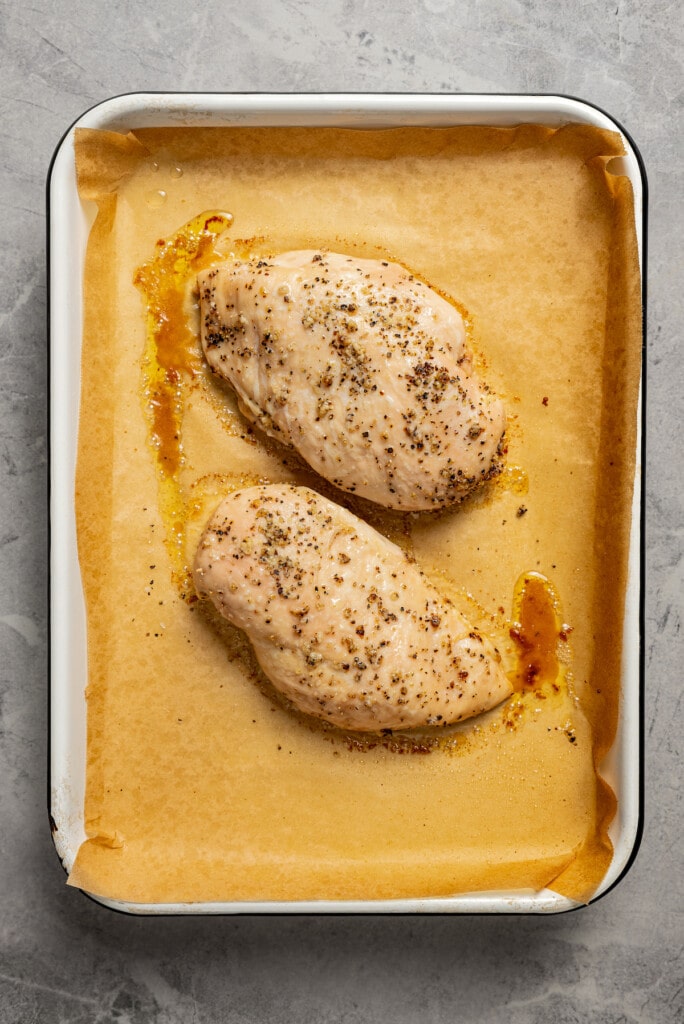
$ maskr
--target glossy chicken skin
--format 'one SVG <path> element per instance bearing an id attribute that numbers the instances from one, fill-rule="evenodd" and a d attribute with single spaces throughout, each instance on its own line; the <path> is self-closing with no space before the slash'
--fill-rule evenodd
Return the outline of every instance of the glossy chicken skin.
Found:
<path id="1" fill-rule="evenodd" d="M 193 571 L 198 594 L 210 598 L 223 616 L 247 633 L 262 669 L 273 684 L 301 710 L 344 728 L 364 731 L 395 730 L 454 723 L 494 707 L 509 695 L 511 687 L 494 648 L 435 588 L 399 548 L 351 513 L 307 488 L 284 485 L 263 485 L 232 493 L 219 505 L 200 542 Z"/>
<path id="2" fill-rule="evenodd" d="M 244 414 L 272 437 L 295 448 L 314 470 L 346 492 L 356 493 L 391 509 L 414 510 L 440 508 L 456 502 L 499 470 L 501 444 L 506 422 L 502 404 L 472 372 L 463 320 L 457 309 L 398 264 L 305 249 L 262 259 L 228 262 L 199 274 L 203 348 L 210 367 L 233 386 Z"/>

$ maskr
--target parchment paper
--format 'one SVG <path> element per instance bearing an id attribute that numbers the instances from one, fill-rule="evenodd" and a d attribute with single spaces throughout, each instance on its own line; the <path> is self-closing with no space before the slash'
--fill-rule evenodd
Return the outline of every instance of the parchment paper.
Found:
<path id="1" fill-rule="evenodd" d="M 605 167 L 623 149 L 618 135 L 580 126 L 472 128 L 369 131 L 313 129 L 155 129 L 124 135 L 82 129 L 75 140 L 80 196 L 98 207 L 87 250 L 81 413 L 76 495 L 79 553 L 88 614 L 88 732 L 86 840 L 68 881 L 95 894 L 138 902 L 427 897 L 473 891 L 549 888 L 586 901 L 606 872 L 612 853 L 607 831 L 616 803 L 599 770 L 616 732 L 640 357 L 640 289 L 630 183 Z M 266 253 L 309 246 L 398 260 L 466 308 L 477 363 L 506 403 L 509 423 L 506 470 L 486 491 L 444 515 L 385 516 L 365 504 L 352 506 L 409 549 L 427 573 L 496 639 L 512 667 L 513 596 L 520 573 L 535 571 L 549 578 L 566 631 L 559 684 L 538 696 L 529 691 L 456 731 L 450 743 L 419 752 L 409 744 L 358 744 L 349 735 L 317 729 L 282 705 L 255 674 L 248 647 L 235 630 L 219 628 L 178 586 L 178 564 L 189 561 L 202 523 L 226 489 L 254 479 L 303 481 L 349 504 L 280 448 L 245 427 L 229 394 L 201 378 L 183 392 L 181 413 L 184 461 L 175 478 L 184 520 L 177 545 L 169 535 L 169 509 L 146 409 L 146 308 L 134 278 L 161 242 L 199 214 L 213 209 L 233 214 L 225 251 Z"/>

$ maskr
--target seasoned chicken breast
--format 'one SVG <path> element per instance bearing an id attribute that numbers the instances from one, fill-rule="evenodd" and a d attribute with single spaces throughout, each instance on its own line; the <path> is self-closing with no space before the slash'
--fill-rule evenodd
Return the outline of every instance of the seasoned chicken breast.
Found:
<path id="1" fill-rule="evenodd" d="M 301 710 L 344 728 L 366 731 L 393 730 L 454 723 L 494 707 L 512 692 L 495 649 L 435 588 L 399 548 L 348 511 L 307 488 L 284 485 L 262 485 L 231 493 L 219 506 L 200 541 L 193 570 L 197 593 L 211 599 L 220 613 L 247 633 L 262 669 L 273 684 Z"/>
<path id="2" fill-rule="evenodd" d="M 199 274 L 203 348 L 210 368 L 232 384 L 244 414 L 271 436 L 295 448 L 315 471 L 342 489 L 394 509 L 421 510 L 443 507 L 455 502 L 498 471 L 500 447 L 505 426 L 504 406 L 472 372 L 463 319 L 456 308 L 398 264 L 306 249 L 261 259 L 228 262 Z"/>

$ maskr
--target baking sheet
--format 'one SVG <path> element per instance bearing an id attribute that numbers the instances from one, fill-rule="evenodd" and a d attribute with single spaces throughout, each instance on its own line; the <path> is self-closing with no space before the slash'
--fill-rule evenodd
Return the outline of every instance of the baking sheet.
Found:
<path id="1" fill-rule="evenodd" d="M 466 305 L 468 305 L 468 295 L 464 296 L 464 291 L 468 293 L 467 275 L 458 282 L 450 281 L 439 281 L 439 274 L 440 272 L 439 267 L 441 263 L 430 265 L 429 258 L 429 254 L 430 250 L 434 251 L 434 247 L 429 246 L 429 239 L 421 238 L 420 243 L 416 244 L 416 240 L 412 236 L 412 240 L 415 250 L 414 259 L 417 259 L 420 264 L 426 267 L 427 274 L 432 281 L 442 287 L 445 287 L 447 291 L 451 291 L 452 294 L 456 293 L 460 300 L 466 299 Z M 90 849 L 94 854 L 96 856 L 103 856 L 104 861 L 113 859 L 110 855 L 111 851 L 124 849 L 126 843 L 128 843 L 130 848 L 131 840 L 115 827 L 101 827 L 101 821 L 94 830 L 93 841 L 90 845 Z M 418 548 L 421 549 L 421 556 L 425 564 L 428 565 L 430 561 L 431 557 L 434 563 L 436 560 L 435 555 L 444 551 L 444 540 L 443 535 L 438 541 L 434 534 L 438 534 L 439 529 L 442 529 L 442 535 L 443 533 L 443 524 L 435 529 L 435 523 L 431 522 L 428 529 L 425 524 L 421 525 L 420 523 L 416 524 L 413 530 L 413 539 L 415 546 L 418 541 Z M 527 879 L 535 888 L 539 888 L 546 881 L 552 881 L 549 877 L 556 873 L 560 865 L 567 866 L 568 860 L 568 845 L 566 844 L 564 852 L 562 850 L 558 855 L 560 859 L 556 861 L 550 866 L 544 863 L 546 857 L 542 856 L 537 856 L 532 858 L 543 873 L 536 876 L 532 873 L 528 873 Z M 464 539 L 468 542 L 468 547 L 470 551 L 474 550 L 478 546 L 473 542 L 478 539 L 468 537 L 468 531 L 470 527 L 464 527 L 459 530 L 458 540 L 459 544 L 458 552 L 454 553 L 458 555 L 460 563 L 460 571 L 465 571 L 469 581 L 476 577 L 478 573 L 481 574 L 483 570 L 483 566 L 477 564 L 477 559 L 464 566 L 462 554 Z M 393 250 L 400 250 L 403 245 L 405 253 L 405 238 L 407 238 L 407 221 L 415 225 L 416 221 L 404 216 L 401 224 L 399 233 L 397 237 L 393 239 L 389 238 L 380 239 L 376 244 L 383 247 L 384 251 L 388 252 L 391 250 L 393 255 L 396 256 L 396 252 Z M 487 331 L 493 338 L 495 335 L 494 326 L 494 322 L 487 326 L 486 319 L 486 308 L 483 315 L 477 306 L 477 300 L 475 297 L 475 302 L 474 317 L 479 324 L 484 324 L 484 328 L 480 328 L 480 336 L 476 339 L 479 345 L 480 341 L 480 337 L 484 339 L 481 343 L 482 350 L 487 352 L 487 356 L 489 353 L 489 348 L 492 346 L 487 347 Z M 178 226 L 178 223 L 183 219 L 179 217 L 180 209 L 175 210 L 170 207 L 163 212 L 170 218 L 166 221 L 163 220 L 161 225 L 159 220 L 153 220 L 155 230 L 152 231 L 152 236 L 149 236 L 149 232 L 147 232 L 147 239 L 151 238 L 160 233 L 164 236 L 165 232 L 168 233 L 168 225 L 173 225 Z M 504 381 L 508 383 L 509 390 L 514 397 L 515 388 L 514 386 L 511 392 L 510 379 L 515 376 L 511 367 L 505 367 L 505 358 L 503 359 L 504 365 L 502 368 L 501 364 L 503 350 L 500 345 L 500 348 L 497 352 L 497 358 L 490 359 L 494 364 L 498 364 L 497 369 L 501 376 L 497 382 L 503 391 L 504 387 Z M 480 519 L 480 526 L 484 531 L 485 536 L 488 531 L 490 535 L 490 528 L 491 523 L 488 524 L 484 521 L 487 515 L 499 515 L 503 509 L 500 505 L 497 509 L 497 503 L 494 502 L 477 511 Z M 480 886 L 478 886 L 478 880 L 473 876 L 468 874 L 468 870 L 472 870 L 472 865 L 469 867 L 464 867 L 463 864 L 465 859 L 462 855 L 461 860 L 461 865 L 462 875 L 461 880 L 457 888 L 471 888 L 469 881 L 472 879 L 475 883 L 472 888 L 477 888 L 481 886 L 481 881 L 482 877 L 480 872 L 479 882 Z M 599 755 L 602 753 L 610 739 L 610 730 L 614 728 L 615 720 L 613 714 L 612 721 L 608 723 L 606 733 L 602 736 L 598 731 L 596 734 L 596 744 L 595 749 Z M 307 893 L 301 889 L 301 883 L 297 883 L 300 887 L 300 891 L 304 896 L 321 895 L 337 896 L 340 898 L 348 898 L 350 894 L 351 890 L 334 892 L 331 888 L 331 883 L 329 879 L 326 883 L 327 889 L 318 890 L 317 893 Z M 522 133 L 518 133 L 518 142 L 523 144 L 519 146 L 524 153 L 530 147 L 527 140 L 537 131 L 537 138 L 538 142 L 541 137 L 538 130 L 532 129 L 525 129 Z M 99 204 L 103 212 L 103 213 L 100 219 L 100 227 L 108 225 L 108 219 L 110 216 L 110 212 L 108 208 L 111 204 L 110 200 L 105 200 Z M 188 156 L 190 161 L 194 159 L 193 155 L 188 154 L 184 151 L 179 155 L 180 151 L 174 149 L 174 160 L 178 160 L 180 163 L 173 163 L 173 167 L 180 166 L 184 160 L 185 162 L 184 167 L 187 167 Z M 377 148 L 373 151 L 373 145 L 377 145 L 377 140 L 372 139 L 368 134 L 362 141 L 361 149 L 369 153 L 369 146 L 371 146 L 371 152 L 376 155 L 373 159 L 377 159 Z M 153 156 L 157 153 L 154 149 L 155 141 L 154 137 L 155 133 L 154 132 L 144 137 L 144 146 L 148 152 L 152 150 Z M 196 898 L 202 900 L 206 900 L 209 895 L 209 898 L 217 899 L 215 893 L 209 892 L 205 888 L 204 892 L 194 893 L 189 894 L 189 898 Z M 415 885 L 415 865 L 416 861 L 409 864 L 409 869 L 407 873 L 408 886 Z M 145 231 L 140 229 L 140 210 L 136 210 L 135 214 L 136 232 L 141 238 L 145 238 Z M 501 313 L 502 311 L 501 298 L 499 308 L 496 301 L 491 301 L 491 295 L 489 297 L 488 309 Z M 111 451 L 112 447 L 110 442 L 109 448 L 98 443 L 97 443 L 92 446 L 92 451 L 100 451 L 102 452 Z M 519 497 L 515 491 L 515 487 L 512 486 L 507 489 L 502 487 L 503 492 L 508 495 L 509 499 L 512 495 L 517 502 Z M 493 884 L 497 886 L 497 880 L 501 878 L 501 876 L 496 876 L 496 873 L 488 877 L 487 881 L 488 883 L 487 888 L 493 888 Z M 628 438 L 624 448 L 628 459 L 631 458 L 630 453 L 632 450 L 632 442 L 633 438 Z M 134 262 L 145 257 L 144 246 L 141 242 L 141 246 L 139 251 L 135 253 L 135 258 Z M 622 500 L 617 503 L 618 508 L 621 508 L 629 507 L 629 500 L 625 501 L 625 495 Z M 622 475 L 618 478 L 623 482 L 629 477 L 631 483 L 631 478 L 629 473 L 625 477 L 625 466 L 624 464 L 621 470 Z M 138 440 L 140 445 L 140 451 L 144 451 L 144 422 L 143 425 L 143 432 Z M 396 864 L 394 864 L 391 871 L 394 885 L 398 876 L 396 866 Z M 405 888 L 399 892 L 399 895 L 416 895 L 409 888 Z M 615 330 L 621 335 L 625 330 L 625 324 L 621 324 L 616 326 Z M 325 150 L 327 154 L 330 153 L 330 143 L 333 139 L 329 137 L 326 140 Z M 504 884 L 511 888 L 511 878 L 509 873 L 509 876 L 504 876 L 503 879 Z M 551 559 L 553 556 L 553 545 L 550 554 L 547 552 L 548 558 L 545 554 L 546 559 L 545 563 L 552 564 Z M 334 873 L 339 883 L 339 861 L 334 866 Z M 465 521 L 473 522 L 475 516 L 471 514 L 469 518 L 461 516 L 461 524 Z M 574 614 L 574 621 L 580 621 L 582 617 L 582 609 L 578 609 L 578 614 Z M 396 890 L 391 892 L 391 890 L 387 892 L 380 892 L 378 895 L 392 896 L 397 894 Z M 129 266 L 124 268 L 124 277 L 128 274 L 127 279 L 127 285 L 130 281 L 130 274 L 127 272 L 132 268 Z M 532 522 L 532 517 L 528 518 L 526 517 L 517 524 L 521 526 L 524 521 L 525 525 Z M 155 175 L 159 173 L 159 166 L 157 169 L 151 168 L 145 168 L 145 170 L 149 170 L 149 173 Z M 618 541 L 618 546 L 622 546 L 622 550 L 625 551 L 625 538 L 623 535 L 623 539 Z M 353 238 L 353 233 L 346 232 L 345 241 L 348 242 Z M 91 885 L 90 886 L 86 879 L 84 887 L 96 891 L 96 886 Z M 588 154 L 585 150 L 584 157 L 591 161 L 592 156 L 596 156 L 596 153 Z M 614 679 L 615 664 L 613 663 L 611 670 L 612 674 L 608 673 L 609 677 Z M 187 196 L 187 178 L 183 183 L 184 195 Z M 392 771 L 395 777 L 397 776 L 399 770 L 403 772 L 403 769 L 398 769 L 392 767 Z M 299 152 L 301 146 L 301 135 L 297 141 L 297 151 Z M 481 138 L 477 147 L 477 153 L 481 158 L 481 152 L 480 148 L 481 144 Z M 246 205 L 244 201 L 240 209 L 242 210 L 249 209 L 249 204 Z M 365 756 L 366 760 L 366 769 L 368 768 L 369 760 L 369 755 L 368 752 Z M 602 247 L 601 252 L 610 252 L 610 247 Z M 502 806 L 503 802 L 501 794 L 497 799 L 499 801 L 498 806 Z M 454 842 L 452 838 L 446 845 L 448 848 L 452 849 L 454 847 L 449 844 Z M 610 432 L 613 428 L 608 424 L 604 424 L 604 427 Z M 246 229 L 248 234 L 251 232 L 247 229 L 249 226 L 249 217 L 247 223 L 243 225 Z M 610 156 L 612 152 L 619 152 L 617 149 L 607 154 L 599 154 L 602 156 Z M 528 467 L 522 471 L 529 477 L 529 467 Z M 516 743 L 508 743 L 509 752 Z M 130 468 L 128 463 L 126 463 L 126 473 L 130 473 Z M 177 793 L 174 793 L 174 800 L 176 803 L 176 811 L 177 809 Z M 548 404 L 541 403 L 544 410 L 548 409 Z M 131 898 L 136 895 L 129 892 L 128 894 L 123 894 Z M 523 368 L 522 373 L 529 373 L 529 368 Z M 104 273 L 109 270 L 104 265 L 101 270 Z M 239 857 L 238 863 L 240 864 L 244 863 L 244 855 L 241 860 Z M 590 275 L 588 267 L 584 267 L 584 272 Z M 634 346 L 632 343 L 630 350 L 629 354 L 634 352 Z M 168 134 L 164 133 L 166 142 L 168 143 L 169 138 Z M 201 730 L 206 736 L 207 734 L 206 729 L 202 726 Z M 396 136 L 393 132 L 394 138 L 392 145 L 396 145 Z M 527 761 L 529 757 L 529 744 L 527 744 Z M 411 775 L 414 777 L 416 773 L 414 769 L 411 769 Z M 423 892 L 418 895 L 430 895 L 430 892 Z M 156 894 L 158 898 L 164 899 L 163 894 Z M 591 395 L 591 381 L 587 389 Z M 569 862 L 574 862 L 573 854 L 569 858 Z M 515 885 L 515 880 L 513 880 L 513 888 L 519 888 L 519 885 Z M 473 137 L 471 133 L 469 144 L 472 145 Z M 578 890 L 575 885 L 574 895 L 578 895 Z M 138 315 L 139 318 L 139 310 L 133 314 L 133 318 Z M 415 154 L 412 154 L 409 159 L 415 160 Z M 92 735 L 91 732 L 91 752 L 93 748 Z M 319 762 L 315 762 L 314 767 L 320 767 Z M 90 830 L 93 831 L 92 818 L 90 824 Z M 515 149 L 515 145 L 510 147 L 508 152 Z M 100 418 L 105 422 L 107 420 L 105 415 Z M 487 510 L 494 509 L 498 510 L 495 512 L 487 512 Z M 167 163 L 167 171 L 171 167 L 171 163 Z M 471 288 L 471 293 L 469 294 L 475 295 L 475 290 Z M 139 359 L 139 347 L 135 358 Z M 554 720 L 554 728 L 558 725 L 558 721 Z M 435 770 L 434 768 L 427 770 L 429 774 Z M 141 902 L 144 901 L 138 892 L 138 897 Z M 605 479 L 604 474 L 599 474 L 601 479 Z M 619 604 L 619 587 L 617 588 L 618 594 L 617 599 Z M 149 189 L 148 189 L 142 194 L 147 196 Z M 391 222 L 391 218 L 385 218 L 389 224 Z M 527 534 L 527 540 L 523 546 L 531 539 Z M 611 643 L 611 649 L 616 650 L 615 646 Z M 272 133 L 270 133 L 271 142 L 268 144 L 272 145 Z M 379 200 L 383 197 L 375 196 L 376 200 Z M 410 801 L 408 804 L 404 800 L 404 804 L 410 807 Z M 559 589 L 562 593 L 564 587 L 560 586 Z M 487 573 L 489 580 L 491 576 L 491 572 Z M 178 138 L 174 138 L 174 146 L 176 143 Z M 153 163 L 161 163 L 158 161 L 153 159 Z M 518 391 L 524 391 L 524 388 L 518 388 Z M 614 493 L 614 486 L 611 487 L 611 492 Z M 508 593 L 511 589 L 509 580 Z M 410 786 L 415 784 L 415 777 Z M 443 886 L 443 881 L 436 884 Z M 357 211 L 359 216 L 362 214 L 362 211 Z M 271 239 L 270 244 L 272 245 L 275 240 Z M 582 132 L 577 136 L 581 138 L 583 133 Z M 387 138 L 387 133 L 383 133 L 386 140 Z M 118 305 L 117 314 L 119 314 L 120 308 Z M 471 298 L 470 301 L 471 306 L 473 305 L 473 301 Z M 411 813 L 409 816 L 409 824 L 411 821 Z M 467 152 L 464 156 L 468 157 L 470 156 Z M 434 154 L 432 154 L 430 159 L 434 159 Z M 605 273 L 609 271 L 609 266 L 607 271 L 604 266 Z M 482 600 L 482 594 L 477 595 Z M 491 605 L 491 601 L 489 597 L 488 604 Z M 93 760 L 95 762 L 98 760 L 96 756 Z M 134 144 L 139 144 L 140 135 L 138 138 L 138 142 Z M 507 868 L 510 872 L 510 859 L 509 862 L 509 867 Z M 271 215 L 270 222 L 272 223 L 273 218 Z M 540 294 L 539 287 L 536 294 Z M 612 520 L 614 523 L 615 519 L 613 514 Z M 119 855 L 115 853 L 115 860 Z M 147 254 L 150 248 L 147 245 Z M 587 134 L 585 131 L 584 135 L 587 139 Z M 195 145 L 198 143 L 194 142 L 190 145 Z M 602 178 L 604 182 L 609 179 Z M 190 891 L 186 890 L 186 897 L 189 892 Z M 348 206 L 347 208 L 347 216 L 349 213 Z M 167 225 L 162 228 L 162 223 Z M 492 588 L 496 591 L 497 587 L 496 586 Z M 529 858 L 527 858 L 526 863 L 529 863 Z M 109 166 L 113 166 L 111 160 Z M 443 252 L 440 255 L 443 260 Z M 501 280 L 501 274 L 499 274 L 499 280 Z M 118 345 L 116 351 L 120 351 Z M 586 590 L 584 596 L 587 597 L 587 593 Z M 193 745 L 193 741 L 190 741 L 190 745 Z M 339 218 L 339 210 L 338 208 L 337 213 Z M 537 416 L 541 415 L 538 410 Z M 330 228 L 328 236 L 330 239 Z M 632 370 L 634 370 L 634 366 L 632 363 Z M 250 453 L 250 458 L 252 457 L 253 453 Z M 461 845 L 461 849 L 463 852 L 463 845 Z M 433 859 L 438 861 L 439 857 Z M 290 870 L 290 875 L 292 879 L 292 873 Z M 168 160 L 168 153 L 165 158 Z M 143 217 L 144 220 L 144 211 L 142 211 Z M 549 322 L 548 315 L 547 317 L 547 323 Z M 318 137 L 320 140 L 320 135 L 318 132 Z M 463 157 L 464 153 L 461 153 L 461 157 Z M 491 232 L 489 232 L 489 237 L 491 237 Z M 515 271 L 519 274 L 519 269 Z M 104 368 L 104 373 L 106 373 L 106 368 Z M 515 511 L 511 507 L 511 512 Z M 538 533 L 539 531 L 539 521 L 538 523 Z M 436 545 L 436 547 L 431 547 L 431 545 Z M 482 604 L 487 604 L 483 600 Z M 614 613 L 612 617 L 614 623 Z M 128 702 L 128 697 L 126 697 L 126 702 Z M 438 895 L 443 895 L 443 893 L 438 893 Z M 365 240 L 364 245 L 368 244 Z M 568 844 L 571 848 L 572 843 Z M 396 153 L 393 158 L 396 159 Z M 508 600 L 508 604 L 510 605 L 510 600 Z M 574 845 L 576 848 L 576 839 Z M 596 134 L 592 137 L 596 138 Z M 118 142 L 122 142 L 120 138 Z M 403 158 L 405 161 L 405 153 Z M 118 177 L 118 173 L 114 177 Z M 540 199 L 544 199 L 544 197 L 540 197 Z M 481 256 L 481 252 L 477 254 Z M 514 326 L 514 334 L 515 332 L 515 324 Z M 520 396 L 518 396 L 518 400 L 520 400 Z M 499 561 L 498 557 L 495 561 Z M 541 558 L 539 562 L 543 562 Z M 92 790 L 91 792 L 91 800 L 92 798 Z M 477 860 L 477 856 L 473 859 Z M 558 886 L 560 887 L 562 892 L 562 886 Z M 231 893 L 233 896 L 237 894 Z M 240 898 L 239 894 L 236 898 Z M 289 136 L 292 140 L 292 135 Z M 207 205 L 206 200 L 204 205 Z M 357 246 L 360 243 L 356 242 Z M 549 397 L 548 396 L 540 396 L 542 397 Z M 396 764 L 396 759 L 393 760 Z M 345 144 L 345 151 L 346 149 L 346 142 Z M 539 261 L 537 265 L 539 268 Z M 532 567 L 528 565 L 525 567 Z M 91 713 L 91 720 L 93 717 Z M 108 737 L 108 744 L 109 742 L 109 735 Z M 173 858 L 172 859 L 177 860 L 177 858 Z M 291 867 L 289 864 L 289 871 Z M 433 162 L 432 166 L 435 166 Z M 527 546 L 527 552 L 529 549 Z M 614 606 L 612 610 L 614 612 Z M 310 867 L 306 869 L 310 870 Z M 124 461 L 126 462 L 125 456 Z M 284 138 L 287 133 L 285 133 Z M 608 616 L 607 621 L 610 616 Z"/>

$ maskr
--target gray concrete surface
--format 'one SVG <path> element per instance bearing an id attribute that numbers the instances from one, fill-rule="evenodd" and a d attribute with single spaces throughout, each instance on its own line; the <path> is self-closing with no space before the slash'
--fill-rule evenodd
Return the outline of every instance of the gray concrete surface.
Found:
<path id="1" fill-rule="evenodd" d="M 521 1022 L 660 1024 L 684 1020 L 681 782 L 682 719 L 682 471 L 681 452 L 682 392 L 682 23 L 678 5 L 668 0 L 613 0 L 609 3 L 481 0 L 328 0 L 274 0 L 136 3 L 132 0 L 12 3 L 0 2 L 0 579 L 0 1022 L 198 1023 L 202 1022 Z M 145 90 L 354 90 L 558 92 L 576 95 L 602 106 L 626 126 L 642 150 L 650 178 L 646 663 L 647 667 L 645 835 L 637 861 L 620 886 L 590 909 L 552 919 L 478 918 L 133 919 L 109 913 L 68 888 L 51 844 L 46 819 L 47 559 L 46 304 L 44 183 L 51 154 L 63 131 L 86 107 L 118 92 Z"/>

